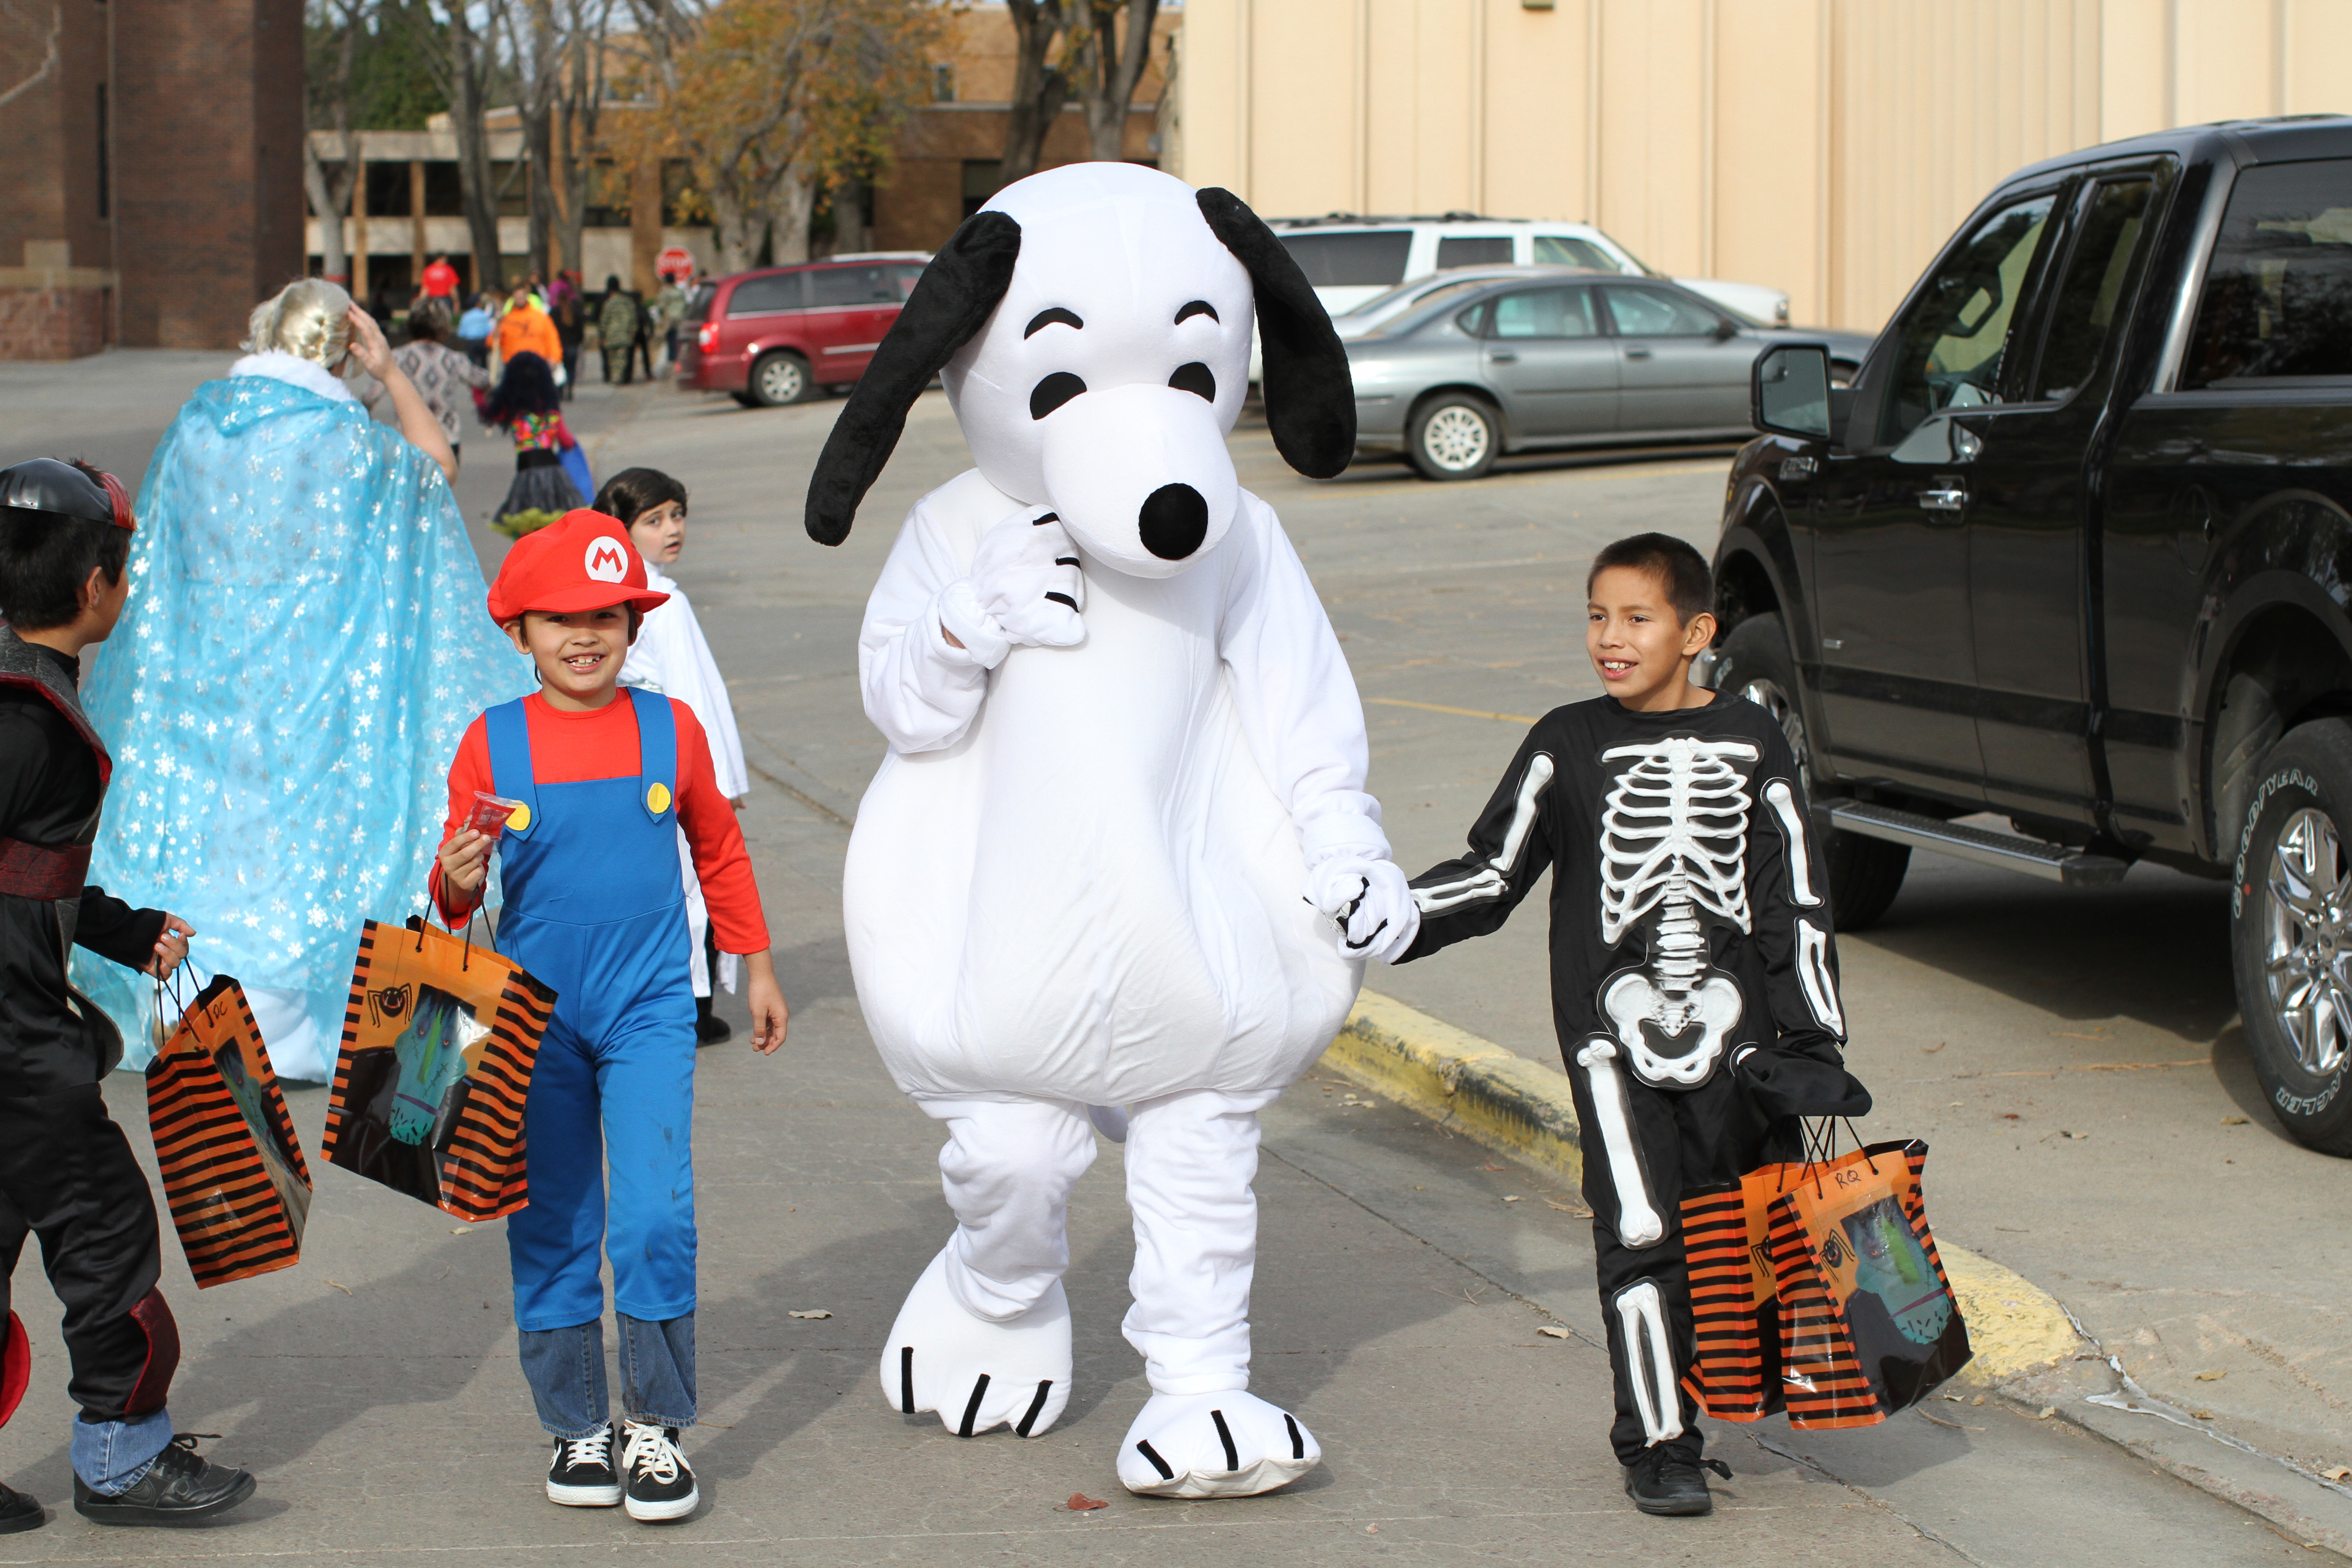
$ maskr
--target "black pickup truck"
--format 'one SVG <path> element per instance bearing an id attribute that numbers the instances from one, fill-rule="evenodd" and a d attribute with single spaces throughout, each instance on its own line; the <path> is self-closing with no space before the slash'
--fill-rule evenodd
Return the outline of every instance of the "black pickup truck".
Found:
<path id="1" fill-rule="evenodd" d="M 2283 1125 L 2313 1149 L 2352 1156 L 2352 117 L 2218 123 L 2095 147 L 2023 169 L 1993 191 L 1946 247 L 1843 386 L 1822 346 L 1776 345 L 1758 356 L 1752 390 L 1758 438 L 1735 461 L 1717 556 L 1719 622 L 1713 680 L 1776 711 L 1811 775 L 1839 924 L 1858 930 L 1885 913 L 1917 847 L 2082 885 L 2114 881 L 2139 859 L 2231 880 L 2233 973 L 2253 1065 Z M 1958 820 L 1987 812 L 2007 819 L 2012 833 Z"/>

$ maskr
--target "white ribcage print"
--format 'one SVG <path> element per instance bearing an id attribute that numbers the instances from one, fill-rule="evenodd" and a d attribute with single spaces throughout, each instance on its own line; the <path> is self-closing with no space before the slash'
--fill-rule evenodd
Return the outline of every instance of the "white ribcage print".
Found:
<path id="1" fill-rule="evenodd" d="M 1613 947 L 1637 921 L 1650 924 L 1648 958 L 1643 969 L 1612 978 L 1601 1001 L 1634 1072 L 1648 1082 L 1694 1085 L 1708 1077 L 1742 1011 L 1736 984 L 1709 971 L 1706 916 L 1746 932 L 1750 929 L 1744 855 L 1751 797 L 1746 774 L 1735 763 L 1757 762 L 1761 752 L 1753 742 L 1676 737 L 1646 745 L 1615 747 L 1602 752 L 1603 762 L 1628 762 L 1605 798 L 1600 843 L 1602 938 Z M 1670 1058 L 1650 1049 L 1641 1026 L 1645 1022 L 1670 1040 L 1697 1024 L 1703 1031 L 1695 1048 Z"/>

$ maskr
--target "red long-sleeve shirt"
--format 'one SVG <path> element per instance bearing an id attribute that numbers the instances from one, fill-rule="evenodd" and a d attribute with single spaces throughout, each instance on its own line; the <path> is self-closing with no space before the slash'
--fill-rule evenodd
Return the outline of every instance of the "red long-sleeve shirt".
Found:
<path id="1" fill-rule="evenodd" d="M 740 954 L 765 951 L 770 941 L 751 867 L 734 810 L 717 785 L 704 730 L 687 705 L 667 698 L 677 729 L 677 758 L 676 804 L 720 951 Z M 623 695 L 603 708 L 586 711 L 559 710 L 535 692 L 523 699 L 535 782 L 541 785 L 635 775 L 640 753 L 634 703 Z M 459 831 L 475 805 L 475 792 L 496 793 L 484 717 L 478 717 L 465 732 L 450 773 L 449 816 L 445 824 L 444 842 Z M 446 919 L 455 923 L 469 914 L 477 900 L 444 887 L 437 860 L 429 879 L 432 892 Z"/>

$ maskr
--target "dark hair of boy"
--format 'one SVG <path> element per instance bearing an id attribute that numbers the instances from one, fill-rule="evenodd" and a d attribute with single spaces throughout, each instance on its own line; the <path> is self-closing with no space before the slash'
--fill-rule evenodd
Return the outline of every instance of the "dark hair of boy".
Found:
<path id="1" fill-rule="evenodd" d="M 110 588 L 121 583 L 133 535 L 128 528 L 57 512 L 0 506 L 0 616 L 19 631 L 40 631 L 71 624 L 81 612 L 80 591 L 94 570 L 102 572 Z M 106 489 L 119 520 L 128 517 L 131 503 L 120 482 L 83 461 L 71 464 Z"/>
<path id="2" fill-rule="evenodd" d="M 1713 610 L 1714 588 L 1711 568 L 1704 556 L 1689 543 L 1664 533 L 1649 532 L 1622 538 L 1607 545 L 1595 556 L 1587 579 L 1588 596 L 1601 572 L 1613 568 L 1631 568 L 1654 574 L 1664 586 L 1666 599 L 1685 626 L 1698 615 Z"/>
<path id="3" fill-rule="evenodd" d="M 518 416 L 555 414 L 560 408 L 559 394 L 550 364 L 543 357 L 529 352 L 517 353 L 506 365 L 500 379 L 485 402 L 484 417 L 492 426 L 509 426 Z"/>
<path id="4" fill-rule="evenodd" d="M 611 476 L 598 492 L 590 509 L 630 525 L 659 506 L 673 502 L 684 509 L 688 504 L 688 490 L 679 481 L 661 471 L 646 468 L 631 468 Z"/>
<path id="5" fill-rule="evenodd" d="M 436 306 L 425 305 L 412 310 L 407 322 L 407 334 L 409 341 L 436 342 L 443 337 L 446 325 L 440 309 Z"/>

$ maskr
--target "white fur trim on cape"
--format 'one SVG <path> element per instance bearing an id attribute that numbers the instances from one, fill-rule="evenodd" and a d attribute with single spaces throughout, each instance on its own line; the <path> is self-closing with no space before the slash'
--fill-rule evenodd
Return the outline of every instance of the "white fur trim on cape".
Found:
<path id="1" fill-rule="evenodd" d="M 270 377 L 335 401 L 353 401 L 353 395 L 342 380 L 314 362 L 279 351 L 268 351 L 242 357 L 230 367 L 230 376 L 257 375 Z"/>

